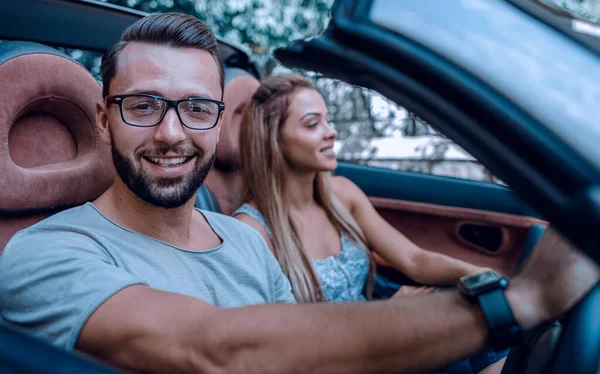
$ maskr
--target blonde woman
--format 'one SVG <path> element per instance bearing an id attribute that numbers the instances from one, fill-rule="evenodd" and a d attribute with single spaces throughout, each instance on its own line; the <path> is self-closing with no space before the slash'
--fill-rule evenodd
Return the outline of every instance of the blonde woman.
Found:
<path id="1" fill-rule="evenodd" d="M 308 80 L 296 75 L 286 75 L 266 79 L 260 86 L 245 109 L 240 136 L 241 166 L 245 182 L 244 203 L 233 215 L 258 230 L 265 239 L 291 283 L 295 298 L 301 303 L 327 301 L 362 301 L 370 299 L 374 275 L 374 265 L 370 250 L 375 252 L 397 269 L 419 283 L 427 285 L 454 285 L 459 277 L 477 272 L 483 269 L 452 258 L 424 250 L 413 243 L 379 216 L 364 193 L 348 179 L 329 176 L 338 165 L 332 148 L 338 132 L 329 124 L 327 108 L 323 99 Z M 485 373 L 500 373 L 507 351 L 497 353 L 487 349 L 471 358 L 455 362 L 443 371 L 447 374 L 471 374 L 485 369 Z M 419 289 L 403 286 L 396 295 L 430 292 L 432 288 Z"/>
<path id="2" fill-rule="evenodd" d="M 263 236 L 291 282 L 294 294 L 298 302 L 340 301 L 361 301 L 370 299 L 372 282 L 374 275 L 374 263 L 369 250 L 374 251 L 395 268 L 419 283 L 432 286 L 454 285 L 460 277 L 483 270 L 475 266 L 449 257 L 424 250 L 413 243 L 379 216 L 365 194 L 347 178 L 329 176 L 338 165 L 332 148 L 338 132 L 328 122 L 327 107 L 322 97 L 305 78 L 294 74 L 265 79 L 246 108 L 241 133 L 241 161 L 245 184 L 244 196 L 246 203 L 234 213 L 237 218 L 258 230 Z"/>

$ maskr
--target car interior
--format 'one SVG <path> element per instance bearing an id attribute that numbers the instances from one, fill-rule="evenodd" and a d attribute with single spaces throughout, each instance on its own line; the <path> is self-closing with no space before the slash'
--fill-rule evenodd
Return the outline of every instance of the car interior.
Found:
<path id="1" fill-rule="evenodd" d="M 0 183 L 0 252 L 15 232 L 41 220 L 57 211 L 83 203 L 97 197 L 110 186 L 114 178 L 110 150 L 99 138 L 95 122 L 95 102 L 101 99 L 101 86 L 85 68 L 57 50 L 37 43 L 16 41 L 0 44 L 0 77 L 4 88 L 1 93 L 3 105 L 0 114 L 0 134 L 2 153 L 0 172 L 3 176 Z"/>
<path id="2" fill-rule="evenodd" d="M 0 253 L 13 234 L 59 211 L 96 199 L 107 189 L 115 178 L 109 147 L 100 140 L 95 124 L 95 103 L 101 100 L 101 86 L 87 69 L 52 45 L 101 51 L 109 47 L 124 28 L 145 14 L 94 2 L 24 0 L 20 6 L 11 8 L 0 20 L 12 18 L 36 20 L 40 30 L 62 20 L 68 25 L 64 29 L 77 29 L 82 22 L 91 21 L 79 35 L 59 31 L 36 33 L 15 22 L 8 22 L 0 37 L 0 58 L 0 162 Z M 539 213 L 523 202 L 508 188 L 487 183 L 374 168 L 341 162 L 335 174 L 349 177 L 367 194 L 378 211 L 385 219 L 419 246 L 509 274 L 517 272 L 530 255 L 548 225 Z M 112 372 L 109 368 L 81 356 L 68 354 L 2 325 L 0 321 L 0 352 L 0 369 L 38 371 L 43 362 L 61 362 L 61 372 Z M 521 345 L 512 349 L 502 373 L 543 373 L 560 338 L 561 325 L 555 322 L 533 331 Z M 415 284 L 412 280 L 392 269 L 381 259 L 377 257 L 378 272 L 375 294 L 381 298 L 389 297 L 401 284 Z M 226 65 L 244 68 L 260 79 L 259 68 L 239 49 L 220 40 L 221 54 Z M 219 212 L 216 199 L 207 188 L 201 187 L 196 199 L 196 207 Z M 27 360 L 25 352 L 32 349 L 39 353 L 38 360 Z M 294 52 L 280 51 L 279 59 L 285 62 Z"/>
<path id="3" fill-rule="evenodd" d="M 61 210 L 95 199 L 112 183 L 114 176 L 109 148 L 99 140 L 95 120 L 95 102 L 101 98 L 101 87 L 85 68 L 57 49 L 33 42 L 12 41 L 0 44 L 0 78 L 4 84 L 0 94 L 4 102 L 0 114 L 0 145 L 3 155 L 0 159 L 0 227 L 0 254 L 13 234 Z M 44 372 L 52 362 L 60 371 L 69 372 L 103 373 L 112 371 L 103 365 L 95 364 L 87 359 L 65 352 L 21 333 L 3 324 L 0 317 L 0 371 L 9 373 L 18 372 Z M 37 360 L 30 360 L 29 355 L 33 352 L 37 355 Z"/>

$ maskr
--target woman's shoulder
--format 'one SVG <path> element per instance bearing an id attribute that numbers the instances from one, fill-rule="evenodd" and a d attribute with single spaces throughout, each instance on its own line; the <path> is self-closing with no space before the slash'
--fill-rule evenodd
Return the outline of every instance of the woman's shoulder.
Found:
<path id="1" fill-rule="evenodd" d="M 257 221 L 263 221 L 264 219 L 263 215 L 258 209 L 254 202 L 250 201 L 242 204 L 232 215 L 234 217 L 243 221 L 245 221 L 247 217 L 251 218 Z"/>
<path id="2" fill-rule="evenodd" d="M 346 177 L 342 176 L 332 176 L 331 179 L 331 184 L 332 188 L 337 189 L 351 191 L 353 191 L 360 188 L 355 184 L 355 183 Z"/>
<path id="3" fill-rule="evenodd" d="M 234 216 L 240 214 L 248 214 L 245 212 L 250 211 L 254 211 L 259 212 L 259 211 L 255 202 L 253 201 L 248 201 L 250 202 L 245 202 L 239 207 L 236 210 L 233 214 Z"/>
<path id="4" fill-rule="evenodd" d="M 265 218 L 259 210 L 254 202 L 250 201 L 245 203 L 241 206 L 233 213 L 233 217 L 243 222 L 260 231 L 266 231 L 267 226 Z"/>
<path id="5" fill-rule="evenodd" d="M 353 182 L 347 178 L 342 176 L 335 176 L 331 178 L 331 186 L 332 190 L 335 195 L 343 204 L 349 208 L 355 203 L 360 196 L 361 192 L 360 188 Z"/>
<path id="6" fill-rule="evenodd" d="M 234 212 L 233 216 L 240 221 L 246 224 L 259 232 L 266 242 L 271 251 L 274 253 L 271 241 L 272 234 L 270 230 L 264 217 L 257 208 L 256 204 L 251 201 L 244 204 Z"/>

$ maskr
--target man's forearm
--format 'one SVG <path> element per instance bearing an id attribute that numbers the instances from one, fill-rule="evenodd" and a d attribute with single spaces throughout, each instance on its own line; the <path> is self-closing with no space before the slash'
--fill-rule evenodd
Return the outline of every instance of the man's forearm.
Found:
<path id="1" fill-rule="evenodd" d="M 267 305 L 224 310 L 209 335 L 214 350 L 211 354 L 223 365 L 224 372 L 267 372 L 271 373 L 294 372 L 346 372 L 350 373 L 405 372 L 425 371 L 435 369 L 484 348 L 487 331 L 486 326 L 477 306 L 471 305 L 457 293 L 448 291 L 432 295 L 418 296 L 392 301 L 357 304 L 326 304 L 293 306 L 285 305 Z"/>
<path id="2" fill-rule="evenodd" d="M 454 290 L 380 302 L 350 303 L 326 303 L 297 305 L 281 304 L 270 304 L 228 309 L 215 308 L 199 299 L 140 286 L 131 286 L 119 292 L 102 304 L 87 321 L 79 336 L 77 348 L 126 369 L 152 373 L 176 372 L 187 373 L 281 373 L 300 372 L 377 373 L 382 372 L 411 373 L 436 369 L 485 348 L 487 329 L 478 307 L 471 304 Z"/>
<path id="3" fill-rule="evenodd" d="M 435 370 L 457 359 L 471 355 L 485 346 L 487 328 L 478 306 L 471 304 L 455 291 L 448 291 L 378 302 L 352 304 L 266 305 L 229 309 L 216 308 L 197 298 L 161 291 L 138 284 L 121 290 L 106 301 L 90 316 L 79 335 L 77 348 L 126 368 L 148 372 L 208 372 L 212 373 L 269 372 L 409 372 Z M 525 331 L 545 321 L 557 318 L 584 296 L 600 280 L 600 271 L 596 265 L 576 251 L 554 234 L 546 234 L 528 263 L 518 277 L 513 279 L 505 293 L 516 319 Z"/>

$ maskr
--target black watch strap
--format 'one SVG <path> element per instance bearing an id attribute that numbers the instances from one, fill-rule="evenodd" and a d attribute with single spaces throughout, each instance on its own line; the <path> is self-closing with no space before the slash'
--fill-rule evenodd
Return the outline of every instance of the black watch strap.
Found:
<path id="1" fill-rule="evenodd" d="M 508 348 L 520 342 L 522 338 L 522 330 L 515 318 L 504 292 L 504 288 L 499 288 L 476 296 L 481 309 L 488 324 L 489 332 L 489 345 L 494 349 L 498 351 Z"/>

